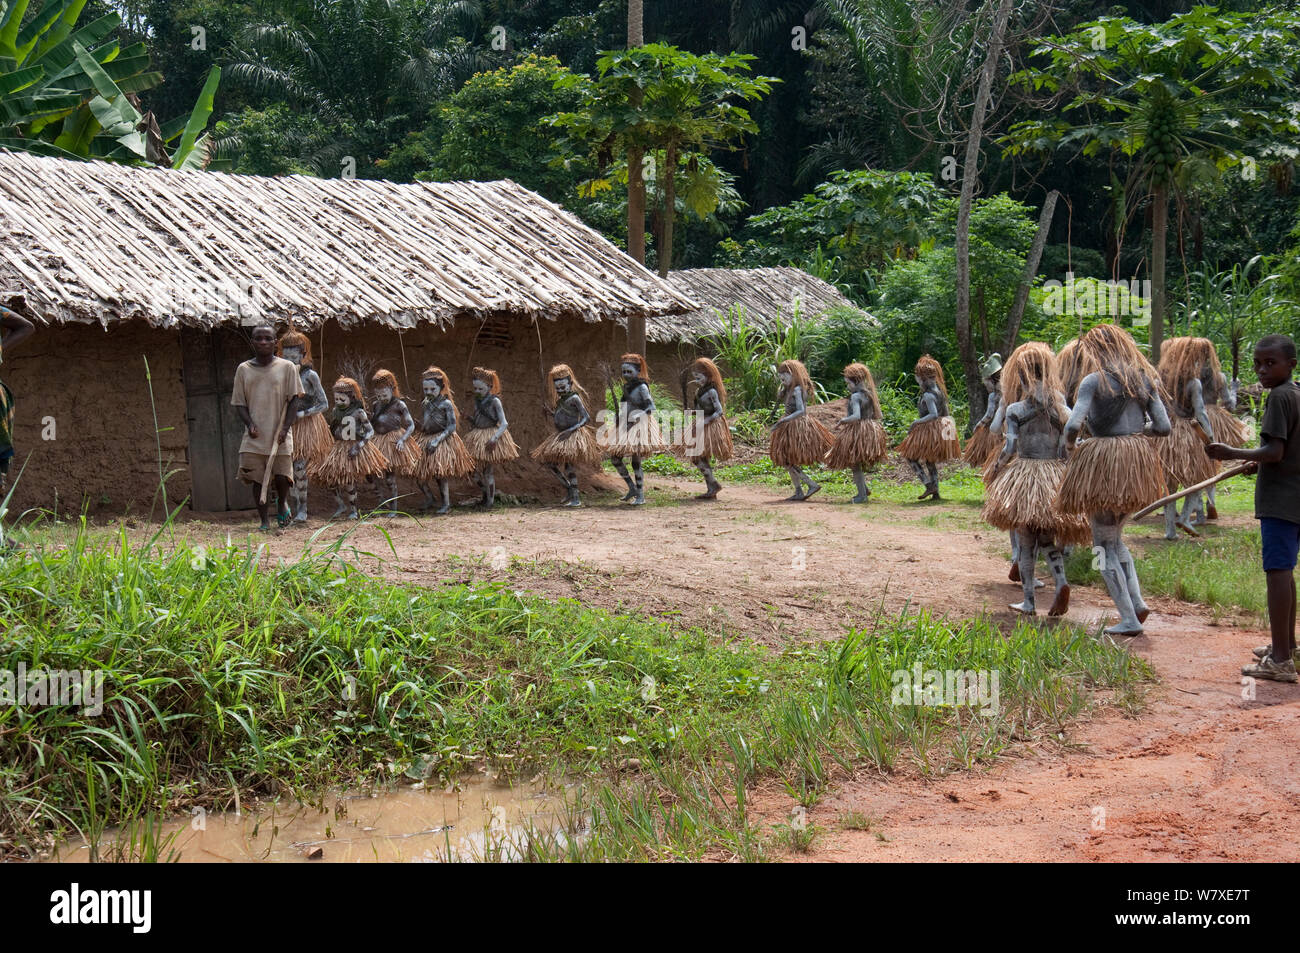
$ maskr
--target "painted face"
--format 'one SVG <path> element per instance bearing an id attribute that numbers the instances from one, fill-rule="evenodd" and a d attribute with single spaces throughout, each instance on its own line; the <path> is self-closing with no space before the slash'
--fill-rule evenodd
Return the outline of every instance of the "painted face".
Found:
<path id="1" fill-rule="evenodd" d="M 296 365 L 300 365 L 304 357 L 304 352 L 302 348 L 298 347 L 287 347 L 283 349 L 283 357 Z"/>
<path id="2" fill-rule="evenodd" d="M 707 382 L 707 377 L 700 371 L 693 372 L 693 380 L 697 386 L 703 387 Z"/>
<path id="3" fill-rule="evenodd" d="M 786 371 L 781 371 L 778 375 L 783 387 L 788 387 L 791 383 L 793 379 L 792 374 Z"/>
<path id="4" fill-rule="evenodd" d="M 422 380 L 423 391 L 426 397 L 436 397 L 440 395 L 442 389 L 437 379 L 431 377 L 427 377 Z"/>
<path id="5" fill-rule="evenodd" d="M 861 385 L 856 381 L 847 377 L 844 377 L 845 384 L 850 392 L 855 392 L 859 390 Z"/>
<path id="6" fill-rule="evenodd" d="M 490 390 L 490 386 L 488 382 L 478 379 L 474 379 L 472 385 L 474 392 L 481 397 L 486 396 Z"/>
<path id="7" fill-rule="evenodd" d="M 375 396 L 378 402 L 385 404 L 389 403 L 393 398 L 393 391 L 391 387 L 385 386 L 380 386 L 375 389 Z"/>
<path id="8" fill-rule="evenodd" d="M 627 363 L 623 363 L 621 366 L 622 375 L 625 380 L 631 380 L 637 377 L 639 368 L 635 364 Z"/>
<path id="9" fill-rule="evenodd" d="M 555 379 L 553 383 L 557 394 L 562 396 L 568 394 L 571 388 L 571 379 L 568 377 L 561 377 Z"/>
<path id="10" fill-rule="evenodd" d="M 991 377 L 983 378 L 983 383 L 987 391 L 991 394 L 996 388 L 996 381 Z"/>
<path id="11" fill-rule="evenodd" d="M 334 391 L 333 394 L 335 406 L 340 409 L 346 408 L 351 403 L 352 395 L 349 391 Z"/>

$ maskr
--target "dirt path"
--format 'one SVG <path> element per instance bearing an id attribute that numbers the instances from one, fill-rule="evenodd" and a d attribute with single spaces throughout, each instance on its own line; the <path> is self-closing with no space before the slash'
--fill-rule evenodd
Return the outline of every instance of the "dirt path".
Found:
<path id="1" fill-rule="evenodd" d="M 928 780 L 901 775 L 851 778 L 809 812 L 809 821 L 827 830 L 806 858 L 816 860 L 1297 860 L 1300 846 L 1283 833 L 1300 820 L 1300 775 L 1290 755 L 1300 741 L 1300 687 L 1259 682 L 1254 699 L 1243 699 L 1238 669 L 1267 637 L 1261 631 L 1211 625 L 1195 606 L 1154 598 L 1146 634 L 1129 645 L 1152 663 L 1161 680 L 1140 720 L 1111 715 L 1078 727 L 1072 754 L 1029 752 L 984 771 Z M 597 607 L 637 610 L 688 623 L 707 622 L 772 645 L 831 636 L 911 605 L 961 619 L 986 611 L 1006 620 L 1020 590 L 1006 581 L 1005 539 L 977 522 L 974 508 L 955 503 L 851 506 L 825 492 L 826 502 L 779 503 L 780 489 L 752 486 L 728 487 L 718 503 L 696 503 L 697 484 L 655 478 L 651 505 L 640 513 L 605 500 L 576 511 L 532 507 L 485 514 L 467 511 L 439 520 L 381 520 L 398 555 L 375 527 L 359 527 L 350 544 L 384 558 L 372 567 L 386 575 L 426 585 L 496 579 L 555 598 L 572 597 Z M 1103 590 L 1076 586 L 1069 620 L 1094 625 L 1111 611 Z M 308 530 L 266 538 L 272 554 L 292 558 L 300 552 Z M 185 523 L 184 533 L 199 542 L 248 524 Z M 836 820 L 851 810 L 874 819 L 870 831 L 839 830 Z M 760 797 L 774 824 L 791 805 L 784 793 Z M 335 539 L 341 530 L 330 527 L 320 541 Z"/>

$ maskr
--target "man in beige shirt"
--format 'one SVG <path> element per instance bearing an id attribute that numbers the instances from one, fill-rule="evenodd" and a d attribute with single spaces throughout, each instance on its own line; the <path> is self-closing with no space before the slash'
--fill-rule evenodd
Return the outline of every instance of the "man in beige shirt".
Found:
<path id="1" fill-rule="evenodd" d="M 304 394 L 297 367 L 290 361 L 275 356 L 276 338 L 274 328 L 269 324 L 262 324 L 253 329 L 252 340 L 255 357 L 239 365 L 235 376 L 231 403 L 247 429 L 240 443 L 238 478 L 252 485 L 262 530 L 269 530 L 268 502 L 263 501 L 261 486 L 269 459 L 277 498 L 277 521 L 283 528 L 293 519 L 288 504 L 289 489 L 293 481 L 291 426 L 298 397 Z"/>

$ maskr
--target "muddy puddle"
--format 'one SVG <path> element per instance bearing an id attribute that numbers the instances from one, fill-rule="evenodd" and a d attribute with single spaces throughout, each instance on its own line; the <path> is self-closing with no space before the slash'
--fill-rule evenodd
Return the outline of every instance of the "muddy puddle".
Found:
<path id="1" fill-rule="evenodd" d="M 254 811 L 205 815 L 196 808 L 194 816 L 164 823 L 158 860 L 166 859 L 169 853 L 180 862 L 358 863 L 363 862 L 469 862 L 522 859 L 521 844 L 542 844 L 545 853 L 564 853 L 570 837 L 582 836 L 587 820 L 572 809 L 574 789 L 532 782 L 510 786 L 479 777 L 461 782 L 456 790 L 416 786 L 375 794 L 330 794 L 322 805 L 263 803 Z M 130 856 L 134 853 L 119 832 L 107 831 L 100 844 L 101 857 Z M 90 846 L 68 844 L 51 860 L 55 862 L 89 862 Z"/>

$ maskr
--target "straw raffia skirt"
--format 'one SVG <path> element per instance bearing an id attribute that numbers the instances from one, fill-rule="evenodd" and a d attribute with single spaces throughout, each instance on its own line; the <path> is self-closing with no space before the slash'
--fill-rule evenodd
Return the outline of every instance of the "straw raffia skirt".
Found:
<path id="1" fill-rule="evenodd" d="M 792 466 L 799 467 L 822 463 L 835 440 L 828 429 L 806 413 L 792 420 L 778 424 L 771 434 L 770 440 L 769 455 L 774 465 L 786 467 Z"/>
<path id="2" fill-rule="evenodd" d="M 880 420 L 868 419 L 836 424 L 833 433 L 834 444 L 826 455 L 824 464 L 831 469 L 867 468 L 875 465 L 885 458 L 888 452 L 888 440 Z"/>
<path id="3" fill-rule="evenodd" d="M 691 419 L 692 426 L 690 432 L 684 433 L 682 442 L 673 448 L 682 454 L 689 460 L 710 459 L 717 461 L 724 461 L 732 458 L 734 450 L 732 437 L 726 417 L 722 415 L 706 424 L 698 423 L 705 418 L 702 413 L 696 411 Z"/>
<path id="4" fill-rule="evenodd" d="M 465 433 L 464 442 L 467 451 L 476 464 L 496 464 L 516 459 L 519 455 L 519 449 L 507 428 L 495 444 L 489 448 L 488 443 L 496 428 L 471 428 Z"/>
<path id="5" fill-rule="evenodd" d="M 308 467 L 308 474 L 311 479 L 334 488 L 356 485 L 370 476 L 383 475 L 388 469 L 388 461 L 371 440 L 367 441 L 355 457 L 348 456 L 351 448 L 357 445 L 356 441 L 336 440 L 324 459 L 319 463 Z"/>
<path id="6" fill-rule="evenodd" d="M 1133 513 L 1165 495 L 1164 471 L 1158 454 L 1150 439 L 1139 433 L 1114 437 L 1094 437 L 1079 443 L 1067 462 L 1066 474 L 1057 496 L 1056 507 L 1064 513 L 1087 514 L 1102 512 Z"/>
<path id="7" fill-rule="evenodd" d="M 976 468 L 983 468 L 998 457 L 1004 445 L 1004 440 L 991 432 L 987 424 L 982 423 L 977 426 L 966 444 L 963 454 L 965 462 L 970 466 Z"/>
<path id="8" fill-rule="evenodd" d="M 331 431 L 322 414 L 318 413 L 295 419 L 291 427 L 294 450 L 294 460 L 305 460 L 309 466 L 323 461 L 333 447 L 334 441 Z"/>
<path id="9" fill-rule="evenodd" d="M 420 483 L 429 483 L 434 481 L 468 476 L 476 470 L 475 462 L 468 452 L 462 439 L 457 433 L 452 433 L 441 441 L 432 453 L 427 451 L 426 446 L 430 436 L 425 434 L 419 439 L 420 462 L 414 476 Z"/>
<path id="10" fill-rule="evenodd" d="M 572 432 L 566 433 L 557 432 L 548 437 L 530 452 L 532 459 L 542 463 L 559 465 L 594 464 L 600 460 L 602 455 L 594 435 L 589 427 L 584 426 Z"/>
<path id="11" fill-rule="evenodd" d="M 603 425 L 596 437 L 604 449 L 604 455 L 608 457 L 649 456 L 666 451 L 668 448 L 664 441 L 659 427 L 652 415 L 647 413 L 640 416 L 635 423 L 629 426 Z"/>
<path id="12" fill-rule="evenodd" d="M 371 442 L 384 456 L 388 462 L 388 469 L 398 475 L 412 477 L 416 475 L 421 459 L 422 447 L 418 440 L 418 433 L 414 433 L 406 441 L 400 451 L 396 448 L 397 442 L 401 435 L 401 431 L 394 430 L 375 436 Z"/>
<path id="13" fill-rule="evenodd" d="M 960 442 L 956 435 L 957 431 L 955 422 L 951 416 L 937 418 L 912 427 L 897 448 L 897 452 L 906 459 L 930 463 L 938 463 L 960 458 L 962 453 Z M 950 439 L 944 437 L 945 430 L 953 435 Z"/>
<path id="14" fill-rule="evenodd" d="M 1168 488 L 1172 490 L 1180 486 L 1190 486 L 1212 477 L 1218 472 L 1218 463 L 1204 453 L 1204 444 L 1198 435 L 1195 422 L 1188 418 L 1171 415 L 1172 430 L 1166 438 L 1151 438 L 1155 443 L 1159 457 L 1164 468 Z"/>
<path id="15" fill-rule="evenodd" d="M 1246 423 L 1223 406 L 1216 403 L 1206 408 L 1210 421 L 1212 430 L 1217 441 L 1239 448 L 1246 446 L 1248 433 Z"/>
<path id="16" fill-rule="evenodd" d="M 1034 532 L 1052 536 L 1059 545 L 1078 545 L 1091 542 L 1091 531 L 1088 521 L 1082 515 L 1062 513 L 1055 505 L 1057 494 L 1066 474 L 1066 461 L 1058 459 L 1031 459 L 1014 456 L 987 486 L 985 503 L 981 515 L 986 522 L 1003 531 L 1027 528 Z"/>

